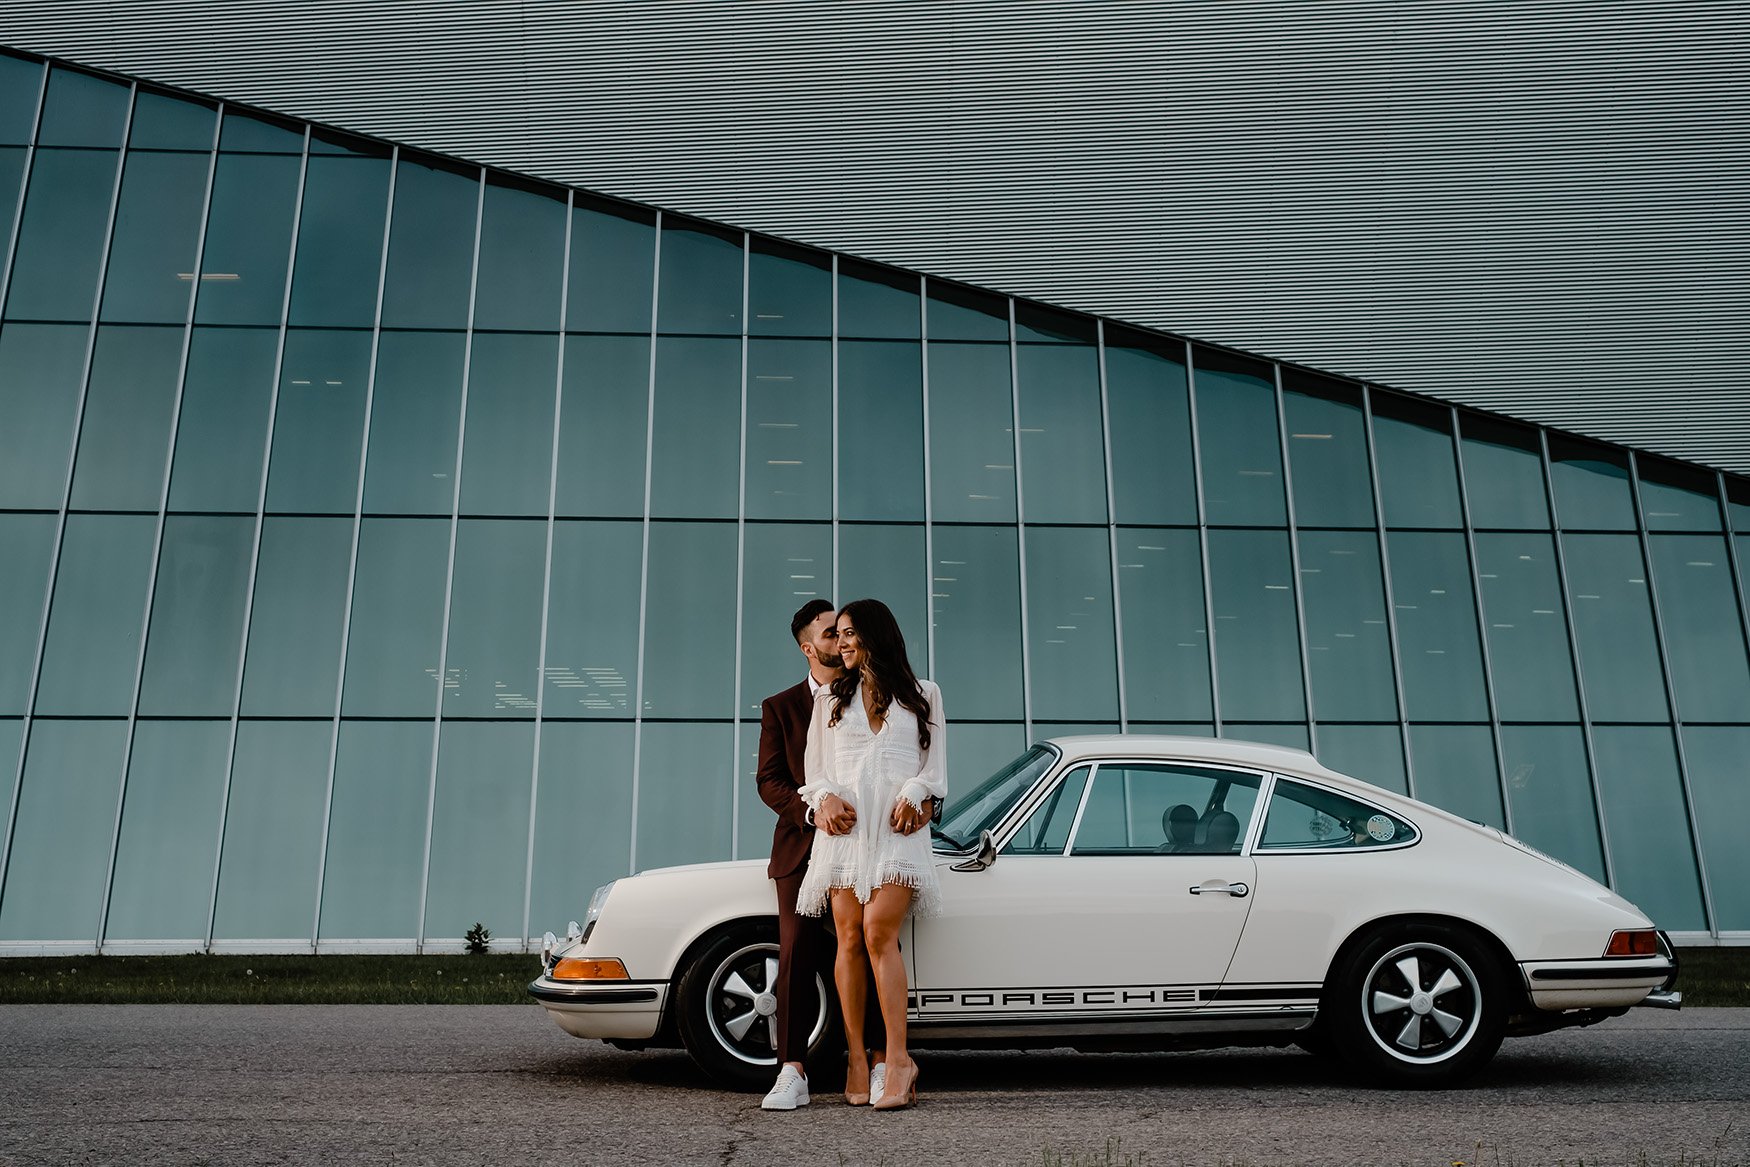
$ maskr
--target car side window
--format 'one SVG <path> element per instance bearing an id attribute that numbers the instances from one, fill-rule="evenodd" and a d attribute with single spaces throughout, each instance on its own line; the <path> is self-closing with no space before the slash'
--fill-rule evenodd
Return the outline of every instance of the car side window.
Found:
<path id="1" fill-rule="evenodd" d="M 1031 855 L 1062 854 L 1088 779 L 1091 767 L 1081 765 L 1065 776 L 1030 815 L 1017 833 L 1003 848 L 1002 854 Z"/>
<path id="2" fill-rule="evenodd" d="M 1255 774 L 1177 764 L 1101 764 L 1095 773 L 1072 849 L 1074 855 L 1157 854 L 1238 854 L 1257 805 L 1261 778 Z"/>
<path id="3" fill-rule="evenodd" d="M 1403 844 L 1416 838 L 1415 828 L 1401 819 L 1345 795 L 1279 778 L 1269 802 L 1259 850 L 1281 851 L 1317 849 L 1353 850 Z"/>

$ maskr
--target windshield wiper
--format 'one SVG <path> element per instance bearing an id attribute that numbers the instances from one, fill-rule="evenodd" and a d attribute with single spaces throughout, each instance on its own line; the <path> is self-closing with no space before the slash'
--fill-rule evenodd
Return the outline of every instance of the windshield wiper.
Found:
<path id="1" fill-rule="evenodd" d="M 966 851 L 969 845 L 948 834 L 932 823 L 930 829 L 933 838 L 937 838 L 947 842 L 955 851 Z"/>

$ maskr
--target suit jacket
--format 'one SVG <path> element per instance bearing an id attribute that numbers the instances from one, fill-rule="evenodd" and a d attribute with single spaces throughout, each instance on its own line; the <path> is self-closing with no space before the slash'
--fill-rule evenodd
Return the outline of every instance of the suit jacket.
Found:
<path id="1" fill-rule="evenodd" d="M 796 791 L 805 783 L 804 758 L 814 700 L 806 678 L 801 683 L 763 700 L 761 707 L 761 728 L 756 776 L 760 797 L 777 815 L 768 876 L 775 879 L 795 874 L 805 868 L 811 849 L 815 827 L 806 820 L 807 806 Z"/>

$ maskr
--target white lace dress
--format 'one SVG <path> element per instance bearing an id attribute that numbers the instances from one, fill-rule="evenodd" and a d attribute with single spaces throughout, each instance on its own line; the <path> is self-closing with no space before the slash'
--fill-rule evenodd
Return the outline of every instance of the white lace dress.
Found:
<path id="1" fill-rule="evenodd" d="M 853 888 L 860 902 L 867 902 L 874 889 L 888 882 L 915 888 L 912 911 L 919 916 L 936 915 L 940 908 L 940 890 L 928 827 L 909 835 L 898 834 L 890 824 L 890 814 L 899 799 L 919 808 L 925 798 L 944 799 L 946 792 L 945 756 L 946 732 L 939 688 L 929 680 L 919 681 L 930 710 L 931 745 L 927 750 L 919 748 L 917 717 L 897 702 L 891 702 L 880 731 L 871 731 L 860 688 L 847 703 L 838 725 L 829 726 L 833 702 L 830 688 L 822 688 L 816 697 L 805 753 L 805 783 L 798 792 L 813 810 L 827 794 L 836 794 L 858 812 L 852 832 L 836 837 L 816 829 L 808 868 L 798 892 L 797 912 L 817 916 L 827 911 L 832 888 Z"/>

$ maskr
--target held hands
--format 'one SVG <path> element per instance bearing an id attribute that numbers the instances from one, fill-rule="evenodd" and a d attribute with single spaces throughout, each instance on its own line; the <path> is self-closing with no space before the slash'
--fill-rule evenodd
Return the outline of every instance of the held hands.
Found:
<path id="1" fill-rule="evenodd" d="M 855 809 L 836 795 L 826 794 L 815 814 L 816 823 L 829 835 L 847 835 L 854 827 L 857 817 Z"/>
<path id="2" fill-rule="evenodd" d="M 926 798 L 920 808 L 915 808 L 903 799 L 897 799 L 890 816 L 890 825 L 898 834 L 909 835 L 921 829 L 930 822 L 933 814 L 933 799 Z"/>

